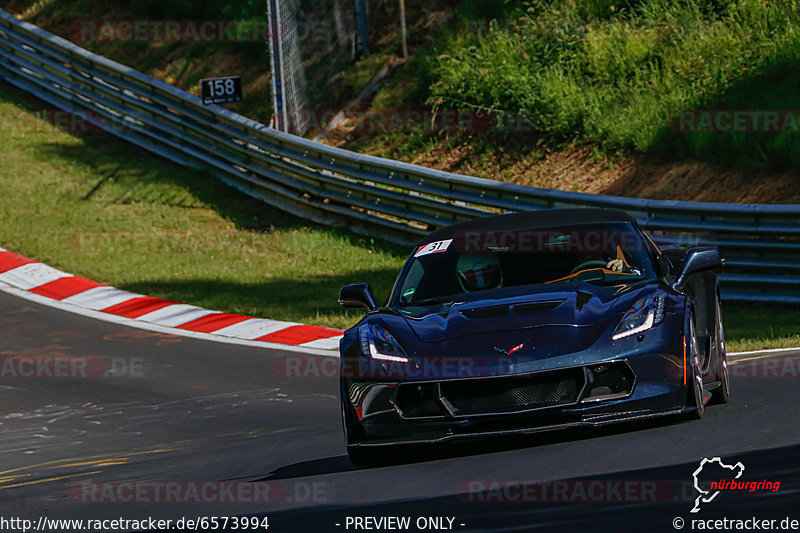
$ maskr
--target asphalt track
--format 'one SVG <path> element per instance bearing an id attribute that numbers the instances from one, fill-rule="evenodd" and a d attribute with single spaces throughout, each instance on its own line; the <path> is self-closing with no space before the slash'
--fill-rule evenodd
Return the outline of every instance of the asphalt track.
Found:
<path id="1" fill-rule="evenodd" d="M 0 381 L 0 517 L 126 519 L 246 515 L 269 516 L 269 531 L 357 531 L 347 525 L 347 517 L 409 516 L 413 532 L 418 517 L 452 517 L 454 531 L 555 530 L 674 531 L 673 518 L 681 517 L 689 531 L 691 518 L 800 518 L 797 502 L 800 485 L 800 426 L 796 409 L 800 402 L 797 369 L 800 351 L 741 358 L 733 367 L 731 404 L 708 407 L 704 421 L 667 419 L 594 430 L 573 431 L 436 448 L 413 449 L 393 457 L 394 465 L 358 470 L 347 459 L 342 438 L 334 359 L 211 342 L 139 330 L 86 318 L 0 293 L 0 361 L 6 365 Z M 742 479 L 781 481 L 780 491 L 722 493 L 693 516 L 689 511 L 696 497 L 690 478 L 702 458 L 715 456 L 747 466 Z M 162 482 L 177 482 L 184 488 L 206 482 L 237 482 L 236 487 L 267 483 L 268 494 L 238 496 L 235 503 L 211 503 L 183 494 L 171 499 L 152 491 Z M 118 489 L 127 481 L 151 492 L 126 499 L 102 497 L 103 487 Z M 542 483 L 532 494 L 491 490 L 493 480 L 513 489 L 515 480 Z M 19 361 L 44 360 L 35 377 L 25 376 Z M 77 368 L 46 366 L 54 360 L 80 362 Z M 547 497 L 545 488 L 559 485 L 564 491 Z M 643 483 L 658 490 L 637 494 Z M 605 488 L 587 498 L 591 486 Z M 102 503 L 91 502 L 93 493 Z"/>

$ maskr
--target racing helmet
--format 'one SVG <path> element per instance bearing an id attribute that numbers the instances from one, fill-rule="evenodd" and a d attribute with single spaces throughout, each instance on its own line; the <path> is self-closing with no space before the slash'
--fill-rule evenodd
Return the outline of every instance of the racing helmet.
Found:
<path id="1" fill-rule="evenodd" d="M 498 288 L 502 286 L 502 271 L 499 259 L 496 254 L 488 253 L 464 253 L 458 258 L 456 267 L 459 282 L 462 288 L 465 292 L 469 292 L 481 290 Z"/>

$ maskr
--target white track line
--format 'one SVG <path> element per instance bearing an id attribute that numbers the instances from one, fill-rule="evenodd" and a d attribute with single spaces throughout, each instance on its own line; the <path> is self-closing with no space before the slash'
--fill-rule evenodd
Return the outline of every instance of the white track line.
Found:
<path id="1" fill-rule="evenodd" d="M 800 352 L 800 347 L 788 347 L 790 348 L 785 348 L 765 349 L 749 351 L 737 352 L 731 352 L 726 355 L 731 356 L 735 356 L 756 355 L 761 354 L 780 353 L 796 351 L 794 352 Z"/>

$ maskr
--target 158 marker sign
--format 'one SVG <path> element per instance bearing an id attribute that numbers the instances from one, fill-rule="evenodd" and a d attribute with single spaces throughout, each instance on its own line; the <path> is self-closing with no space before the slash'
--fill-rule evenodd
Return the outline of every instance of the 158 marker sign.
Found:
<path id="1" fill-rule="evenodd" d="M 240 76 L 233 76 L 229 77 L 206 79 L 201 80 L 202 93 L 202 97 L 204 105 L 238 102 L 242 101 L 242 84 Z"/>

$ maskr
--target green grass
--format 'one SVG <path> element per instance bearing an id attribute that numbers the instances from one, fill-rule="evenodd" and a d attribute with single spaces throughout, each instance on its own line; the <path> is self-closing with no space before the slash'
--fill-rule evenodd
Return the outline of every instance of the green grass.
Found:
<path id="1" fill-rule="evenodd" d="M 308 225 L 243 195 L 207 175 L 176 166 L 101 133 L 74 136 L 34 117 L 48 108 L 3 84 L 0 88 L 0 158 L 4 162 L 0 171 L 0 243 L 3 247 L 70 272 L 136 292 L 223 311 L 342 328 L 352 325 L 361 313 L 341 309 L 337 303 L 338 289 L 344 284 L 363 281 L 371 283 L 379 300 L 386 297 L 408 251 L 339 231 Z"/>
<path id="2" fill-rule="evenodd" d="M 749 0 L 577 0 L 566 2 L 554 0 L 491 2 L 465 2 L 456 18 L 462 22 L 451 26 L 435 40 L 434 51 L 422 59 L 429 88 L 428 104 L 525 115 L 533 127 L 554 143 L 587 142 L 608 152 L 621 151 L 657 152 L 672 155 L 677 152 L 702 159 L 742 163 L 756 167 L 798 166 L 800 132 L 688 134 L 671 130 L 670 125 L 684 110 L 723 109 L 794 110 L 800 108 L 800 94 L 796 89 L 800 76 L 800 5 L 793 1 Z M 495 16 L 493 24 L 476 28 L 471 21 Z M 494 5 L 494 12 L 482 13 Z"/>
<path id="3" fill-rule="evenodd" d="M 727 347 L 728 352 L 755 350 L 767 348 L 800 347 L 800 309 L 796 306 L 768 305 L 757 305 L 733 303 L 724 303 L 723 308 L 723 316 L 725 328 Z"/>

